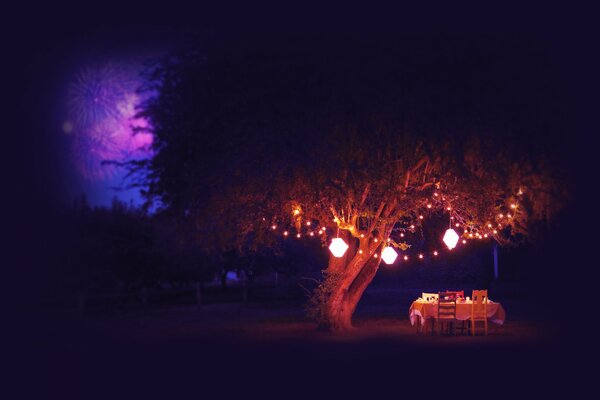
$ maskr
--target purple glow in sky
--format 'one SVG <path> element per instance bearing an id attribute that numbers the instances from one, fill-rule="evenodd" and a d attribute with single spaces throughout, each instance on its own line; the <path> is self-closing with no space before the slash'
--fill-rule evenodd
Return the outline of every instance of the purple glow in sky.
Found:
<path id="1" fill-rule="evenodd" d="M 91 65 L 81 69 L 69 83 L 67 99 L 68 117 L 62 127 L 62 132 L 70 137 L 70 154 L 72 163 L 79 177 L 88 183 L 104 183 L 111 186 L 111 181 L 125 173 L 122 169 L 112 164 L 102 163 L 106 161 L 117 161 L 121 162 L 150 157 L 151 153 L 152 135 L 144 130 L 148 125 L 147 121 L 141 118 L 136 118 L 137 107 L 144 98 L 137 92 L 142 83 L 140 76 L 140 68 L 133 65 L 118 64 L 113 62 L 100 65 Z M 143 130 L 134 133 L 135 128 Z"/>

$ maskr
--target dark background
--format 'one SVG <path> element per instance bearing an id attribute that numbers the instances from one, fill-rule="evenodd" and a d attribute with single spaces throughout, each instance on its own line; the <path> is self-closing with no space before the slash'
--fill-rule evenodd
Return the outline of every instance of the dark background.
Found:
<path id="1" fill-rule="evenodd" d="M 12 366 L 23 386 L 39 378 L 49 390 L 81 394 L 119 386 L 133 387 L 132 394 L 150 388 L 153 380 L 171 378 L 181 382 L 180 389 L 198 381 L 198 393 L 216 388 L 204 380 L 217 376 L 220 390 L 239 383 L 267 391 L 283 382 L 294 382 L 294 388 L 313 388 L 318 383 L 336 384 L 341 377 L 368 377 L 366 384 L 398 382 L 399 392 L 411 387 L 408 378 L 412 369 L 435 360 L 456 360 L 461 366 L 479 362 L 510 379 L 526 382 L 525 374 L 541 373 L 564 379 L 559 387 L 566 390 L 568 379 L 579 374 L 575 360 L 587 354 L 588 339 L 592 337 L 591 325 L 578 319 L 580 315 L 568 302 L 557 301 L 554 313 L 564 327 L 561 339 L 550 348 L 501 348 L 489 352 L 429 349 L 421 352 L 397 352 L 394 357 L 385 357 L 385 342 L 373 348 L 352 349 L 353 357 L 347 357 L 348 348 L 311 349 L 300 358 L 292 345 L 272 349 L 237 347 L 218 350 L 184 343 L 149 349 L 142 347 L 111 353 L 112 344 L 95 342 L 94 359 L 82 359 L 76 349 L 63 355 L 52 351 L 41 361 L 39 352 L 32 351 L 28 333 L 39 329 L 39 321 L 29 319 L 20 309 L 31 299 L 16 282 L 28 281 L 28 289 L 34 292 L 45 285 L 45 268 L 61 244 L 53 241 L 62 227 L 53 217 L 64 175 L 55 142 L 45 124 L 52 115 L 56 82 L 52 80 L 69 61 L 68 55 L 89 37 L 109 48 L 112 40 L 125 40 L 143 46 L 156 43 L 177 44 L 191 32 L 219 38 L 247 33 L 256 37 L 272 37 L 281 32 L 305 33 L 312 35 L 360 37 L 367 41 L 392 35 L 411 35 L 418 32 L 469 38 L 494 36 L 528 41 L 547 54 L 558 81 L 550 82 L 564 93 L 565 114 L 570 130 L 548 139 L 574 182 L 573 202 L 563 215 L 556 233 L 545 243 L 538 271 L 533 272 L 541 295 L 585 300 L 585 293 L 594 286 L 595 250 L 595 205 L 590 200 L 595 198 L 595 116 L 597 87 L 596 32 L 591 10 L 517 6 L 482 9 L 428 6 L 424 9 L 349 9 L 345 6 L 328 9 L 294 6 L 284 9 L 231 6 L 218 9 L 198 5 L 191 10 L 171 4 L 161 6 L 112 4 L 59 5 L 55 3 L 28 10 L 16 10 L 4 39 L 8 39 L 5 77 L 11 94 L 2 96 L 9 104 L 8 120 L 17 124 L 6 133 L 3 199 L 7 202 L 7 255 L 5 259 L 5 293 L 11 306 L 9 329 L 13 333 L 15 356 Z M 71 387 L 53 387 L 61 374 L 71 374 Z M 540 393 L 554 384 L 551 380 L 530 390 Z"/>

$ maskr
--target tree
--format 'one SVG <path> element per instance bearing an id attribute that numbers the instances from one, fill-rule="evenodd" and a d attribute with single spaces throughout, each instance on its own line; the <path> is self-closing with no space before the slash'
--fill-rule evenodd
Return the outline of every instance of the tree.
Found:
<path id="1" fill-rule="evenodd" d="M 318 231 L 325 246 L 337 235 L 350 246 L 342 258 L 330 257 L 323 279 L 312 297 L 313 313 L 323 327 L 334 330 L 349 329 L 358 302 L 377 272 L 385 245 L 405 250 L 412 244 L 403 239 L 405 233 L 421 234 L 431 227 L 438 229 L 451 221 L 466 239 L 485 235 L 504 245 L 525 240 L 540 222 L 548 221 L 564 200 L 566 187 L 557 181 L 559 165 L 549 163 L 554 133 L 562 128 L 555 114 L 530 106 L 550 90 L 539 80 L 539 64 L 499 44 L 491 51 L 502 52 L 509 65 L 506 71 L 486 59 L 490 43 L 470 43 L 459 48 L 451 40 L 435 45 L 425 40 L 430 52 L 422 52 L 420 46 L 405 43 L 396 50 L 387 43 L 352 45 L 336 41 L 320 43 L 300 40 L 289 42 L 220 43 L 220 47 L 178 53 L 163 60 L 149 71 L 150 87 L 158 93 L 144 107 L 142 114 L 152 121 L 156 154 L 146 165 L 149 198 L 157 197 L 199 230 L 200 246 L 221 252 L 235 247 L 241 254 L 278 246 L 284 226 L 290 236 Z M 526 74 L 526 80 L 512 78 L 516 70 Z M 455 52 L 463 55 L 463 63 L 456 63 Z M 544 104 L 550 109 L 555 106 L 550 99 Z"/>

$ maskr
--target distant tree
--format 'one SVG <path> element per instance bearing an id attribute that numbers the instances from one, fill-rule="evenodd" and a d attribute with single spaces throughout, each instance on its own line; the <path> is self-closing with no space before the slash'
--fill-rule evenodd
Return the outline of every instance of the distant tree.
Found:
<path id="1" fill-rule="evenodd" d="M 489 47 L 458 49 L 449 41 L 423 52 L 415 43 L 398 48 L 341 43 L 274 42 L 264 45 L 249 43 L 182 52 L 166 58 L 149 71 L 149 89 L 157 92 L 142 109 L 154 128 L 156 157 L 137 167 L 146 170 L 147 197 L 157 198 L 182 221 L 195 229 L 201 249 L 244 254 L 278 248 L 284 226 L 292 237 L 325 228 L 320 236 L 324 246 L 339 235 L 350 247 L 341 258 L 331 257 L 311 300 L 313 313 L 323 327 L 334 330 L 349 329 L 356 305 L 377 272 L 385 245 L 405 250 L 410 244 L 405 234 L 425 235 L 430 228 L 437 230 L 438 241 L 451 220 L 465 239 L 486 235 L 503 245 L 524 241 L 536 226 L 549 220 L 561 206 L 567 191 L 547 150 L 561 126 L 549 110 L 530 106 L 548 91 L 536 77 L 538 65 L 529 64 L 517 53 L 504 54 L 509 66 L 489 65 L 484 53 Z M 517 69 L 527 76 L 525 80 L 511 78 Z M 455 51 L 466 58 L 457 64 Z"/>

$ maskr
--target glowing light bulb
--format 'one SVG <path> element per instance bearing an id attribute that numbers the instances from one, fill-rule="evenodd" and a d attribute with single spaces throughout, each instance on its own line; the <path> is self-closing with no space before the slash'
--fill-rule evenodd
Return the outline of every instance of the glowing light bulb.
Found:
<path id="1" fill-rule="evenodd" d="M 419 258 L 422 259 L 423 259 L 423 254 L 419 254 Z"/>
<path id="2" fill-rule="evenodd" d="M 472 238 L 473 236 L 472 232 L 471 234 L 470 232 L 469 237 Z"/>
<path id="3" fill-rule="evenodd" d="M 374 242 L 378 242 L 378 238 L 374 238 Z"/>
<path id="4" fill-rule="evenodd" d="M 404 237 L 404 233 L 401 233 L 400 236 L 403 237 Z"/>
<path id="5" fill-rule="evenodd" d="M 518 195 L 522 195 L 523 193 L 522 189 L 520 188 L 518 192 Z"/>
<path id="6" fill-rule="evenodd" d="M 424 217 L 425 216 L 421 215 L 420 214 L 419 219 L 423 219 Z"/>
<path id="7" fill-rule="evenodd" d="M 512 218 L 511 214 L 507 214 L 507 218 Z"/>
<path id="8" fill-rule="evenodd" d="M 345 243 L 343 239 L 339 238 L 334 238 L 331 243 L 329 247 L 330 250 L 333 255 L 338 258 L 343 256 L 347 250 L 349 246 Z"/>
<path id="9" fill-rule="evenodd" d="M 360 237 L 363 238 L 364 238 L 364 234 L 361 234 Z"/>
<path id="10" fill-rule="evenodd" d="M 513 209 L 516 209 L 517 207 L 517 205 L 515 204 L 511 204 L 511 206 L 509 206 Z"/>
<path id="11" fill-rule="evenodd" d="M 359 254 L 363 254 L 363 250 L 359 250 Z"/>
<path id="12" fill-rule="evenodd" d="M 451 207 L 449 206 L 446 208 L 449 212 L 451 209 Z"/>
<path id="13" fill-rule="evenodd" d="M 459 239 L 459 237 L 457 233 L 452 229 L 448 229 L 445 233 L 443 240 L 450 250 L 452 250 L 456 245 Z"/>
<path id="14" fill-rule="evenodd" d="M 434 256 L 437 256 L 439 254 L 437 253 L 439 252 L 435 251 L 433 252 Z"/>
<path id="15" fill-rule="evenodd" d="M 326 229 L 326 227 L 324 226 L 321 228 L 324 232 Z"/>
<path id="16" fill-rule="evenodd" d="M 374 255 L 374 258 L 378 258 L 378 254 L 376 252 Z"/>
<path id="17" fill-rule="evenodd" d="M 285 235 L 283 236 L 285 236 L 289 235 L 288 234 L 287 230 L 286 232 L 285 230 L 283 234 Z"/>
<path id="18" fill-rule="evenodd" d="M 311 222 L 309 221 L 305 223 L 307 224 L 305 225 L 310 226 L 311 224 Z"/>
<path id="19" fill-rule="evenodd" d="M 493 230 L 493 233 L 496 234 L 497 234 L 497 230 Z"/>
<path id="20" fill-rule="evenodd" d="M 323 234 L 323 231 L 319 230 L 318 232 L 320 235 Z"/>
<path id="21" fill-rule="evenodd" d="M 499 218 L 503 218 L 504 217 L 503 214 L 499 214 L 498 216 Z"/>
<path id="22" fill-rule="evenodd" d="M 312 232 L 310 232 L 310 236 L 314 236 L 314 233 Z"/>
<path id="23" fill-rule="evenodd" d="M 403 258 L 405 259 L 403 260 L 408 260 L 408 256 L 405 255 Z"/>
<path id="24" fill-rule="evenodd" d="M 484 234 L 484 237 L 487 238 L 488 236 L 488 234 Z"/>
<path id="25" fill-rule="evenodd" d="M 460 225 L 461 224 L 457 223 L 456 222 L 455 227 L 459 227 Z"/>
<path id="26" fill-rule="evenodd" d="M 437 198 L 438 194 L 437 191 L 436 193 L 435 191 L 434 196 L 436 196 Z"/>
<path id="27" fill-rule="evenodd" d="M 432 205 L 431 204 L 427 204 L 427 208 L 431 209 L 432 207 Z"/>
<path id="28" fill-rule="evenodd" d="M 464 244 L 466 244 L 466 240 L 463 239 L 462 242 Z"/>
<path id="29" fill-rule="evenodd" d="M 299 209 L 295 209 L 294 211 L 294 215 L 296 215 L 300 214 L 300 210 Z"/>
<path id="30" fill-rule="evenodd" d="M 413 229 L 416 227 L 413 225 L 411 225 L 410 228 Z"/>
<path id="31" fill-rule="evenodd" d="M 391 247 L 386 247 L 383 251 L 381 256 L 383 260 L 386 264 L 393 264 L 396 259 L 398 255 L 395 250 Z"/>
<path id="32" fill-rule="evenodd" d="M 296 236 L 298 237 L 296 238 L 300 238 L 301 236 L 301 235 L 299 232 Z"/>
<path id="33" fill-rule="evenodd" d="M 491 222 L 490 224 L 489 222 L 488 227 L 491 228 L 492 226 Z"/>
<path id="34" fill-rule="evenodd" d="M 276 225 L 272 225 L 271 229 L 272 227 L 272 230 L 276 230 L 277 226 Z"/>

